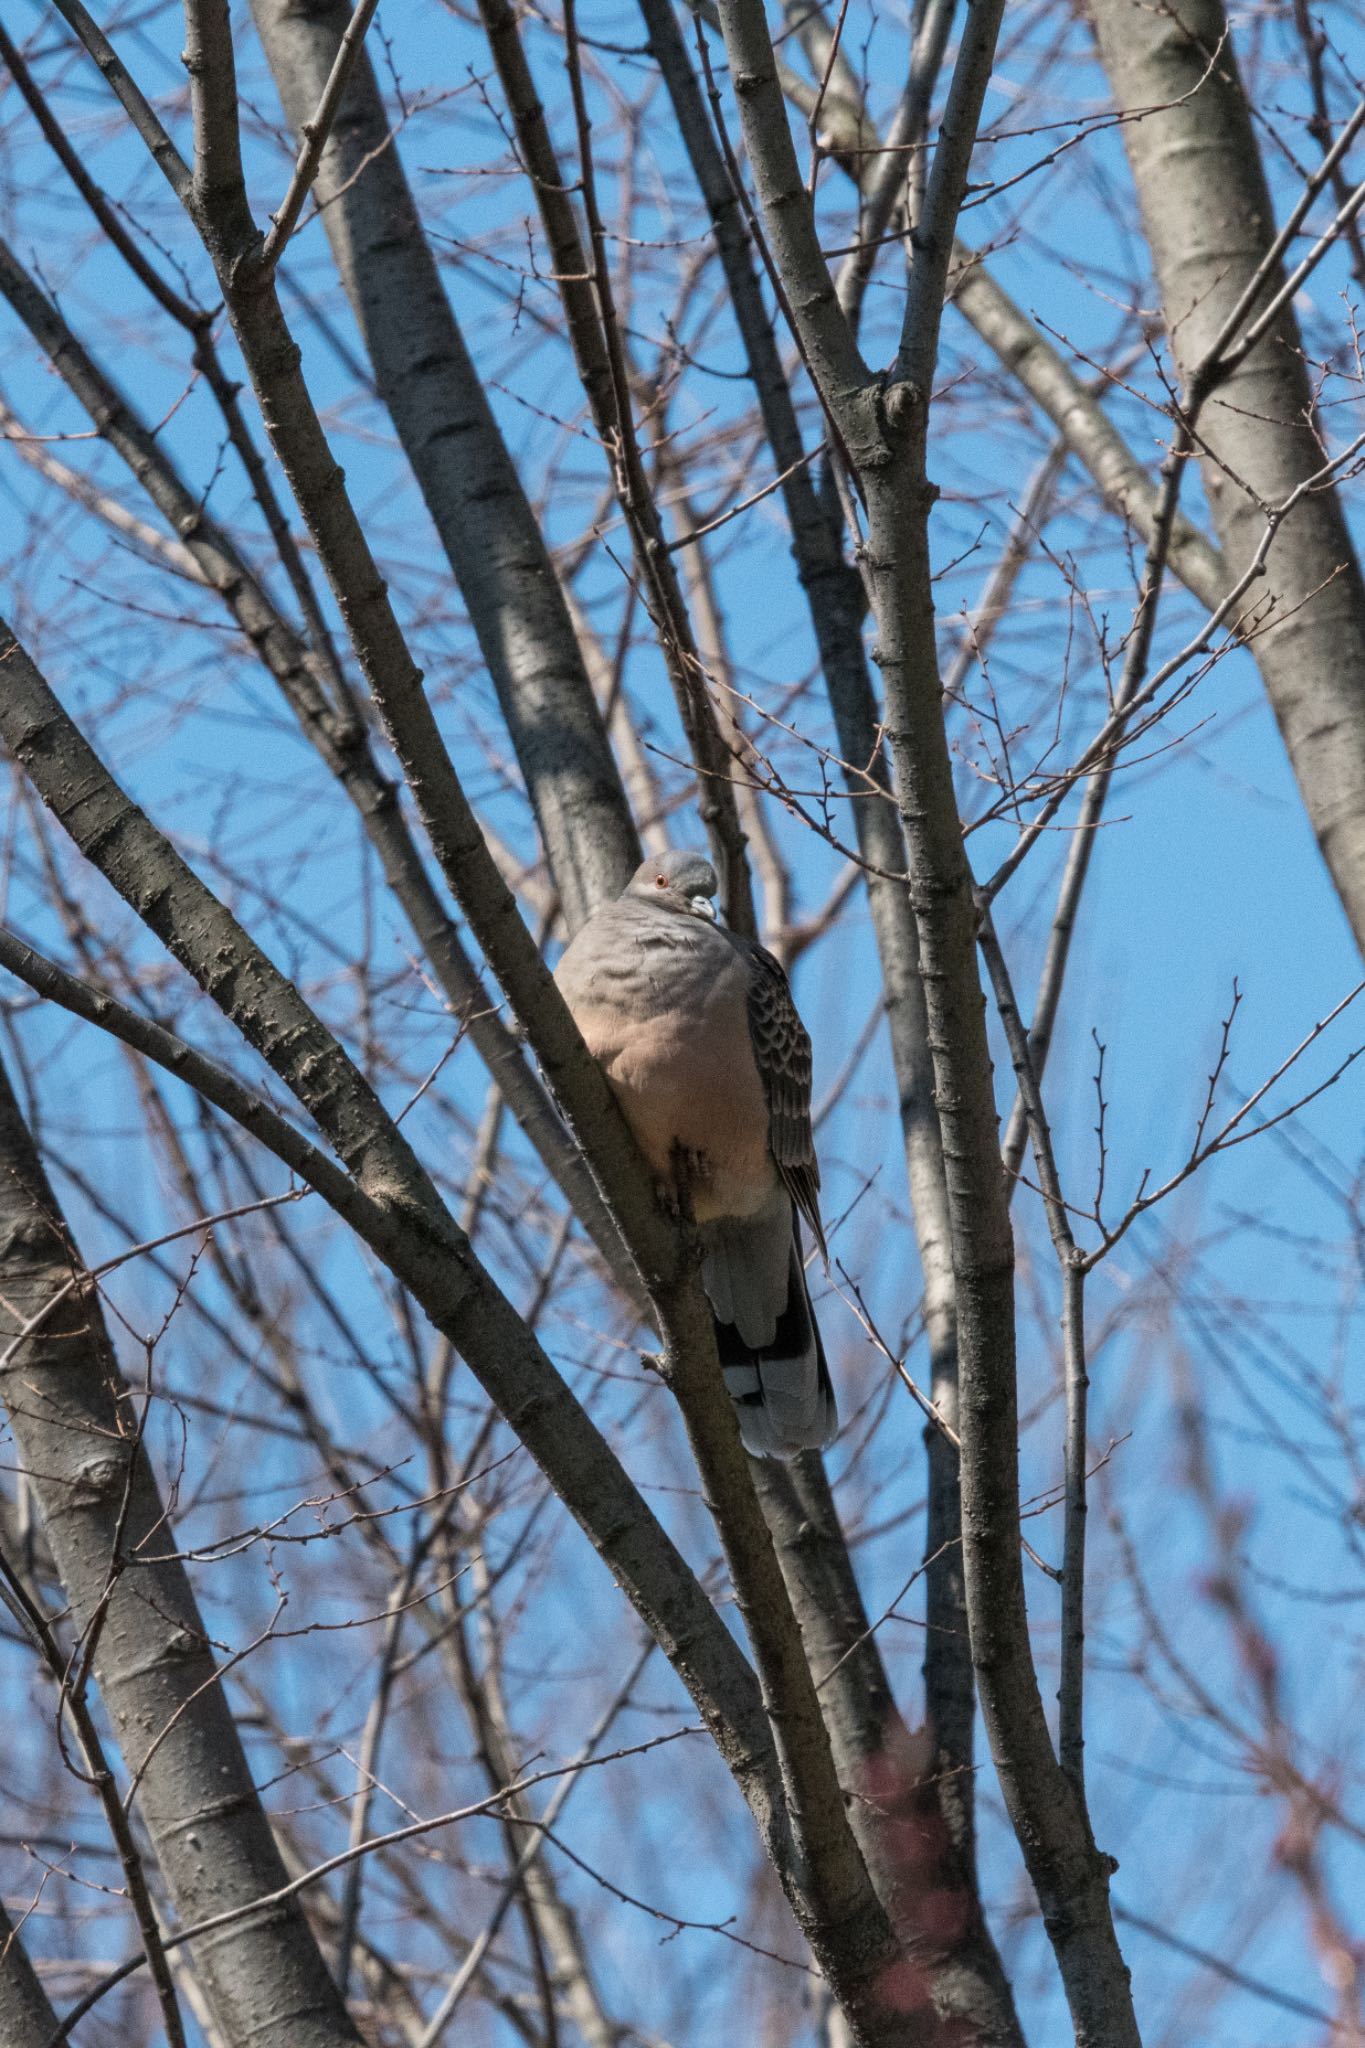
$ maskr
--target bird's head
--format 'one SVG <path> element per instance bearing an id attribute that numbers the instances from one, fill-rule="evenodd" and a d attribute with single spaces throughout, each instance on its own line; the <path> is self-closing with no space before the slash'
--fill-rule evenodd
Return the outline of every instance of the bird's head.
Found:
<path id="1" fill-rule="evenodd" d="M 719 885 L 715 869 L 706 857 L 696 852 L 679 851 L 667 853 L 640 866 L 624 892 L 628 899 L 648 902 L 657 907 L 714 922 L 716 915 L 714 900 Z"/>

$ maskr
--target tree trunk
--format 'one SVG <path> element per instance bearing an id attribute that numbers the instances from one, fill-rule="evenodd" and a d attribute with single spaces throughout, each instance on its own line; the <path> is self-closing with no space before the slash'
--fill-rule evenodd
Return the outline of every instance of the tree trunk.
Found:
<path id="1" fill-rule="evenodd" d="M 45 1991 L 31 1964 L 18 1932 L 0 1902 L 0 2040 L 6 2048 L 47 2048 L 59 2024 Z"/>
<path id="2" fill-rule="evenodd" d="M 71 1285 L 82 1266 L 6 1076 L 0 1071 L 0 1389 L 77 1630 L 97 1630 L 93 1670 L 128 1768 L 138 1782 L 137 1804 L 176 1909 L 187 1924 L 282 1888 L 288 1878 L 228 1709 L 188 1576 L 179 1561 L 141 1561 L 138 1546 L 149 1540 L 157 1553 L 173 1549 L 169 1523 L 138 1428 L 139 1406 L 119 1372 L 93 1286 Z M 350 2048 L 358 2039 L 297 1900 L 286 1901 L 195 1944 L 196 1967 L 225 2039 L 273 2048 Z M 9 2025 L 4 1989 L 0 1987 L 0 2040 L 24 2041 Z M 59 1296 L 30 1336 L 19 1334 Z"/>
<path id="3" fill-rule="evenodd" d="M 616 893 L 641 856 L 622 786 L 549 553 L 454 315 L 419 218 L 369 61 L 361 52 L 324 152 L 315 195 L 378 385 L 461 590 L 501 706 L 571 927 L 602 897 Z M 351 12 L 345 0 L 253 0 L 253 13 L 288 119 L 296 131 L 312 118 Z"/>
<path id="4" fill-rule="evenodd" d="M 1175 358 L 1186 385 L 1261 264 L 1275 237 L 1275 223 L 1249 106 L 1220 0 L 1179 0 L 1179 8 L 1153 9 L 1129 0 L 1091 0 L 1091 19 L 1115 100 L 1120 110 L 1158 109 L 1122 126 Z M 1359 944 L 1365 945 L 1365 585 L 1335 489 L 1309 492 L 1286 521 L 1246 604 L 1273 602 L 1274 625 L 1256 638 L 1256 656 L 1315 834 Z M 1281 503 L 1327 459 L 1315 428 L 1313 397 L 1296 319 L 1286 307 L 1262 341 L 1213 393 L 1200 413 L 1201 474 L 1231 582 L 1244 573 L 1266 528 L 1264 506 Z M 1283 280 L 1277 265 L 1263 286 L 1262 304 Z"/>

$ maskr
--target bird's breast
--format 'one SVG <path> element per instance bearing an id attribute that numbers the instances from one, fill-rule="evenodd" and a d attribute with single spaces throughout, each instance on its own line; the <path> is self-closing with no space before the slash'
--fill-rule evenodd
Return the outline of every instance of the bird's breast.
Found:
<path id="1" fill-rule="evenodd" d="M 687 1189 L 697 1221 L 755 1212 L 769 1196 L 776 1176 L 768 1144 L 768 1110 L 749 1035 L 746 977 L 741 963 L 725 944 L 714 949 L 644 946 L 622 951 L 588 977 L 561 974 L 561 985 L 586 1043 L 603 1068 L 640 1147 L 657 1179 L 675 1181 L 679 1149 L 690 1158 Z"/>

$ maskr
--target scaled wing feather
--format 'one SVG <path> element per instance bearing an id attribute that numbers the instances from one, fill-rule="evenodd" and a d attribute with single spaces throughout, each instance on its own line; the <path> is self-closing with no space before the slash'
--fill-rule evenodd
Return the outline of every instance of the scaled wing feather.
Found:
<path id="1" fill-rule="evenodd" d="M 807 1222 L 826 1260 L 828 1255 L 819 1209 L 819 1176 L 811 1120 L 812 1065 L 811 1042 L 795 1006 L 787 977 L 780 963 L 762 947 L 752 943 L 746 949 L 749 961 L 748 1019 L 754 1055 L 766 1096 L 769 1112 L 769 1140 L 773 1158 L 795 1204 Z"/>

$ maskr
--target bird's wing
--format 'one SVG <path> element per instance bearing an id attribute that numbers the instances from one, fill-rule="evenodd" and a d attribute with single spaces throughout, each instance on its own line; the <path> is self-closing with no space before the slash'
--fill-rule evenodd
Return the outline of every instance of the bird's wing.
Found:
<path id="1" fill-rule="evenodd" d="M 811 1040 L 797 1012 L 785 971 L 777 960 L 761 946 L 750 942 L 746 949 L 750 969 L 747 1008 L 752 1048 L 769 1109 L 769 1149 L 795 1204 L 808 1223 L 824 1258 L 829 1258 L 819 1210 L 820 1180 L 811 1120 L 812 1060 Z"/>

